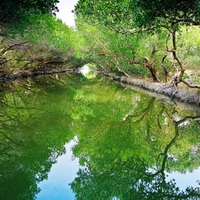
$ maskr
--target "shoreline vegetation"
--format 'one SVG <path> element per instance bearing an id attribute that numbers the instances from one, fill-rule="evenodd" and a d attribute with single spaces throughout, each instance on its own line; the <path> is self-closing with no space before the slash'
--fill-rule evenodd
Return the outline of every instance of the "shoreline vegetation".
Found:
<path id="1" fill-rule="evenodd" d="M 194 104 L 198 106 L 200 105 L 200 93 L 198 90 L 192 89 L 189 90 L 185 88 L 180 88 L 178 89 L 169 83 L 162 83 L 154 82 L 142 79 L 124 76 L 119 76 L 112 73 L 107 72 L 99 70 L 97 70 L 97 72 L 105 77 L 117 82 L 128 85 L 137 87 L 138 88 L 143 89 L 147 91 L 152 92 L 159 95 L 160 94 L 170 98 L 173 100 L 177 100 L 184 103 Z M 80 70 L 80 62 L 76 62 L 76 66 L 79 66 L 79 67 L 67 68 L 62 68 L 53 69 L 45 71 L 40 70 L 36 71 L 26 71 L 20 72 L 13 74 L 6 74 L 0 75 L 0 82 L 2 83 L 7 82 L 11 82 L 17 79 L 29 78 L 33 78 L 39 76 L 43 76 L 56 74 L 71 73 L 79 73 L 79 68 Z"/>
<path id="2" fill-rule="evenodd" d="M 77 69 L 74 69 L 70 68 L 68 69 L 57 69 L 49 71 L 26 71 L 20 72 L 13 74 L 4 74 L 0 76 L 0 82 L 11 82 L 17 79 L 28 78 L 33 78 L 38 76 L 47 75 L 59 74 L 66 73 L 73 73 L 77 71 Z"/>
<path id="3" fill-rule="evenodd" d="M 173 5 L 169 1 L 165 0 L 162 5 L 157 1 L 152 0 L 147 6 L 146 1 L 141 0 L 137 2 L 122 1 L 113 3 L 108 1 L 91 1 L 84 0 L 78 2 L 73 11 L 76 17 L 76 29 L 69 27 L 60 20 L 55 18 L 55 12 L 58 11 L 56 4 L 59 0 L 49 0 L 43 5 L 35 3 L 31 5 L 29 1 L 22 0 L 20 4 L 9 0 L 6 4 L 2 4 L 0 10 L 0 82 L 12 81 L 19 78 L 34 77 L 40 75 L 45 75 L 70 72 L 76 72 L 85 64 L 89 64 L 93 66 L 105 76 L 117 81 L 128 84 L 137 86 L 153 92 L 166 95 L 184 102 L 200 105 L 200 27 L 200 10 L 199 1 L 182 1 L 181 5 L 175 1 Z M 100 8 L 110 7 L 99 14 Z M 14 7 L 19 8 L 15 13 Z"/>

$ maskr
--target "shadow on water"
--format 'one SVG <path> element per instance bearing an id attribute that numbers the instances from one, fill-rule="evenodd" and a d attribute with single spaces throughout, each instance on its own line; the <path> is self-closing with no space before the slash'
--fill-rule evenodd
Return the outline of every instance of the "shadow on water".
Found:
<path id="1" fill-rule="evenodd" d="M 1 87 L 0 102 L 1 106 L 0 117 L 0 199 L 27 199 L 34 199 L 40 191 L 38 184 L 47 178 L 51 168 L 59 156 L 65 154 L 65 144 L 69 142 L 76 136 L 77 142 L 72 149 L 73 157 L 79 159 L 80 169 L 70 185 L 74 193 L 76 199 L 176 199 L 200 199 L 199 187 L 189 186 L 183 190 L 178 187 L 175 179 L 169 180 L 166 175 L 173 172 L 184 174 L 189 171 L 191 173 L 200 166 L 199 152 L 200 148 L 200 114 L 194 110 L 188 110 L 173 104 L 139 92 L 128 89 L 124 90 L 122 86 L 112 83 L 108 80 L 97 78 L 89 81 L 80 76 L 66 75 L 55 76 L 51 77 L 40 78 L 18 82 Z"/>

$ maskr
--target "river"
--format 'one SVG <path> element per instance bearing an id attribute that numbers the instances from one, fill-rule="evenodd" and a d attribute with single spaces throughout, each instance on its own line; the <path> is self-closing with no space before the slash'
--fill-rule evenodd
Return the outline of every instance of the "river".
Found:
<path id="1" fill-rule="evenodd" d="M 79 74 L 62 74 L 50 76 L 42 76 L 31 79 L 17 80 L 11 83 L 0 84 L 0 105 L 0 200 L 27 200 L 31 199 L 44 200 L 71 200 L 75 199 L 86 200 L 93 200 L 166 199 L 200 199 L 199 183 L 200 179 L 200 112 L 198 107 L 172 102 L 165 98 L 153 95 L 115 83 L 101 76 L 92 77 L 86 77 Z"/>

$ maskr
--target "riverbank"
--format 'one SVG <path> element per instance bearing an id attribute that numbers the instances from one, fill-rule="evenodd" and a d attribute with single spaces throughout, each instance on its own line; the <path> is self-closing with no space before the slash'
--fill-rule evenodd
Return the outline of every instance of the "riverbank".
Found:
<path id="1" fill-rule="evenodd" d="M 137 87 L 157 94 L 161 94 L 171 98 L 172 99 L 180 101 L 185 103 L 194 104 L 198 106 L 200 105 L 200 91 L 196 89 L 188 89 L 178 88 L 177 93 L 175 88 L 168 83 L 169 84 L 163 83 L 156 83 L 152 82 L 142 79 L 138 79 L 130 77 L 122 76 L 117 76 L 107 72 L 103 71 L 99 72 L 104 76 L 115 81 L 120 82 L 124 84 Z M 38 76 L 49 75 L 64 73 L 74 73 L 78 71 L 77 65 L 76 67 L 63 69 L 62 68 L 45 71 L 40 70 L 38 71 L 24 71 L 12 74 L 1 74 L 0 77 L 0 82 L 11 82 L 17 79 L 28 78 L 33 78 Z"/>
<path id="2" fill-rule="evenodd" d="M 63 69 L 61 70 L 45 71 L 37 71 L 29 72 L 27 71 L 21 72 L 14 74 L 5 74 L 0 76 L 0 82 L 6 82 L 13 81 L 17 79 L 26 78 L 33 78 L 37 76 L 46 75 L 50 75 L 63 73 L 72 72 L 72 73 L 76 71 L 75 69 Z"/>
<path id="3" fill-rule="evenodd" d="M 170 85 L 170 83 L 156 83 L 144 80 L 145 79 L 137 79 L 129 77 L 123 76 L 118 76 L 102 71 L 104 72 L 101 72 L 103 76 L 107 77 L 115 81 L 139 87 L 140 88 L 159 94 L 165 95 L 172 98 L 182 102 L 187 103 L 193 104 L 200 105 L 200 91 L 196 89 L 188 89 L 178 88 L 177 92 L 176 89 L 173 85 Z"/>

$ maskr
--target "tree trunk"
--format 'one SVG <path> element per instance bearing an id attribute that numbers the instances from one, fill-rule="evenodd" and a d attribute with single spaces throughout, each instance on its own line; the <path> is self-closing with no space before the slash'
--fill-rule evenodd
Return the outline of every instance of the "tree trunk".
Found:
<path id="1" fill-rule="evenodd" d="M 160 82 L 158 78 L 157 79 L 156 70 L 154 68 L 150 67 L 147 68 L 149 69 L 154 82 Z"/>

